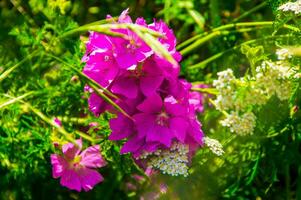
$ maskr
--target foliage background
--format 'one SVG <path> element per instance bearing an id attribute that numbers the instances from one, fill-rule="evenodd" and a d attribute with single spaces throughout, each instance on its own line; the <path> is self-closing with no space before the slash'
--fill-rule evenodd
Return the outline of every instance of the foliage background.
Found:
<path id="1" fill-rule="evenodd" d="M 236 75 L 243 75 L 249 66 L 249 60 L 241 53 L 239 44 L 252 40 L 251 47 L 263 46 L 265 51 L 260 54 L 273 58 L 276 47 L 288 45 L 299 45 L 300 34 L 279 28 L 284 23 L 290 23 L 297 27 L 301 25 L 300 20 L 291 17 L 283 17 L 277 11 L 277 7 L 285 1 L 277 0 L 262 1 L 258 0 L 157 0 L 153 1 L 139 0 L 130 0 L 118 2 L 110 0 L 77 0 L 73 1 L 61 0 L 1 0 L 0 5 L 0 73 L 21 62 L 20 66 L 0 82 L 0 104 L 8 101 L 8 95 L 16 97 L 32 91 L 40 91 L 27 97 L 25 101 L 38 110 L 34 113 L 29 107 L 21 103 L 16 103 L 0 109 L 0 199 L 135 199 L 158 192 L 158 187 L 162 182 L 167 184 L 167 193 L 160 196 L 161 199 L 301 199 L 301 173 L 300 142 L 301 138 L 300 111 L 295 110 L 300 104 L 300 91 L 298 81 L 289 102 L 281 102 L 275 98 L 271 99 L 269 104 L 261 109 L 258 114 L 259 126 L 254 135 L 242 137 L 235 136 L 227 129 L 220 126 L 218 122 L 222 115 L 206 103 L 206 111 L 200 117 L 204 131 L 208 136 L 218 139 L 224 145 L 225 155 L 217 158 L 207 149 L 200 150 L 194 158 L 190 176 L 187 178 L 159 175 L 149 180 L 146 176 L 144 181 L 138 182 L 133 179 L 132 174 L 144 175 L 133 163 L 129 155 L 119 156 L 119 145 L 105 140 L 110 132 L 107 122 L 111 116 L 107 114 L 99 118 L 95 118 L 89 112 L 83 88 L 86 83 L 73 71 L 47 55 L 52 54 L 63 60 L 68 64 L 82 69 L 83 65 L 80 61 L 84 51 L 83 41 L 88 34 L 76 35 L 60 40 L 58 36 L 76 27 L 105 18 L 107 14 L 118 16 L 125 8 L 130 8 L 130 15 L 135 18 L 143 15 L 149 23 L 154 18 L 164 19 L 175 32 L 179 43 L 184 42 L 195 35 L 204 33 L 222 25 L 240 22 L 275 21 L 274 25 L 266 28 L 254 28 L 250 31 L 242 32 L 235 28 L 225 34 L 212 39 L 185 54 L 182 63 L 181 76 L 192 82 L 198 81 L 211 84 L 217 72 L 230 67 L 235 71 Z M 54 150 L 51 139 L 59 134 L 56 130 L 44 120 L 37 116 L 38 111 L 49 118 L 60 117 L 66 130 L 72 132 L 79 129 L 90 133 L 94 143 L 102 141 L 102 148 L 109 165 L 100 170 L 106 180 L 88 193 L 76 193 L 60 186 L 58 181 L 51 177 L 50 155 Z M 197 68 L 190 67 L 221 52 L 221 56 L 209 63 Z M 88 123 L 96 120 L 99 124 L 97 131 L 89 129 Z M 129 189 L 128 183 L 133 183 L 137 189 Z M 297 57 L 294 61 L 298 66 L 300 61 Z"/>

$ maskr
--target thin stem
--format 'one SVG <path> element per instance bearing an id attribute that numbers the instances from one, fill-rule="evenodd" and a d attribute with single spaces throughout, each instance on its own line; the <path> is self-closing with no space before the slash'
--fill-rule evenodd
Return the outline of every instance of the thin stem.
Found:
<path id="1" fill-rule="evenodd" d="M 195 48 L 199 47 L 200 46 L 212 38 L 215 37 L 222 35 L 229 35 L 230 33 L 237 32 L 241 33 L 246 32 L 257 30 L 259 29 L 255 28 L 243 28 L 236 31 L 217 31 L 212 33 L 197 41 L 191 45 L 181 51 L 181 54 L 184 55 L 191 51 Z"/>
<path id="2" fill-rule="evenodd" d="M 221 31 L 217 31 L 213 32 L 209 34 L 202 38 L 201 38 L 192 44 L 181 51 L 180 52 L 183 56 L 186 55 L 206 42 L 217 36 L 221 35 Z"/>
<path id="3" fill-rule="evenodd" d="M 44 121 L 50 125 L 56 128 L 59 132 L 65 136 L 67 140 L 73 143 L 75 143 L 73 138 L 70 133 L 69 133 L 63 128 L 58 126 L 54 121 L 50 119 L 46 116 L 40 111 L 37 109 L 33 107 L 28 103 L 23 101 L 24 100 L 18 99 L 9 95 L 4 95 L 6 96 L 13 99 L 17 99 L 17 101 L 22 102 L 24 106 L 32 111 L 39 117 Z"/>
<path id="4" fill-rule="evenodd" d="M 213 33 L 213 32 L 230 29 L 233 28 L 256 26 L 261 26 L 272 27 L 274 23 L 272 22 L 274 21 L 264 21 L 262 22 L 247 22 L 233 23 L 225 25 L 215 28 L 210 31 L 197 35 L 187 40 L 182 43 L 180 43 L 177 47 L 178 50 L 192 43 L 193 46 L 194 44 L 193 42 L 197 43 L 198 41 L 202 39 L 202 37 L 206 36 Z M 288 29 L 289 29 L 295 32 L 300 32 L 300 29 L 291 25 L 284 24 L 282 27 Z"/>
<path id="5" fill-rule="evenodd" d="M 140 25 L 134 24 L 101 24 L 99 25 L 87 25 L 81 26 L 72 30 L 66 32 L 60 36 L 58 37 L 61 39 L 69 36 L 75 34 L 83 32 L 92 31 L 98 32 L 117 37 L 125 37 L 125 35 L 117 32 L 112 31 L 112 29 L 131 29 L 138 30 L 144 33 L 146 33 L 146 32 L 156 37 L 165 37 L 160 33 L 158 32 L 147 28 Z"/>
<path id="6" fill-rule="evenodd" d="M 209 97 L 209 101 L 216 109 L 217 107 L 217 106 L 215 102 L 210 98 Z M 224 114 L 226 117 L 230 115 L 225 111 L 219 111 L 223 113 L 221 114 Z"/>
<path id="7" fill-rule="evenodd" d="M 267 1 L 266 1 L 265 1 L 260 4 L 254 7 L 248 11 L 243 13 L 243 14 L 233 20 L 233 22 L 235 22 L 239 21 L 244 18 L 255 12 L 259 10 L 269 4 L 267 4 Z"/>
<path id="8" fill-rule="evenodd" d="M 76 68 L 71 65 L 58 57 L 55 56 L 51 54 L 47 54 L 47 56 L 48 56 L 55 59 L 60 62 L 69 67 L 74 71 L 81 77 L 83 78 L 91 84 L 92 84 L 98 87 L 98 89 L 102 90 L 107 95 L 116 99 L 120 99 L 118 97 L 105 88 L 100 85 L 92 79 L 91 79 L 84 74 Z"/>
<path id="9" fill-rule="evenodd" d="M 30 59 L 36 55 L 38 51 L 37 50 L 33 52 L 26 57 L 18 63 L 11 67 L 5 71 L 0 75 L 0 83 L 13 71 L 24 63 L 29 59 Z"/>
<path id="10" fill-rule="evenodd" d="M 214 88 L 191 88 L 192 91 L 197 91 L 198 92 L 211 94 L 216 95 L 218 94 L 218 91 Z"/>
<path id="11" fill-rule="evenodd" d="M 117 97 L 116 96 L 106 89 L 101 86 L 93 80 L 88 77 L 76 68 L 57 57 L 50 54 L 46 54 L 49 56 L 59 61 L 63 64 L 69 67 L 74 71 L 87 82 L 87 83 L 93 90 L 93 91 L 105 101 L 109 104 L 113 106 L 116 110 L 120 112 L 127 117 L 131 119 L 133 118 L 129 115 L 119 106 L 107 96 L 106 95 L 110 94 L 111 98 L 113 96 Z"/>
<path id="12" fill-rule="evenodd" d="M 57 116 L 58 119 L 63 122 L 68 122 L 75 123 L 81 125 L 85 125 L 90 121 L 86 119 L 88 118 L 79 118 L 73 117 L 61 116 Z"/>
<path id="13" fill-rule="evenodd" d="M 29 92 L 24 94 L 18 97 L 12 99 L 8 101 L 7 101 L 0 105 L 0 109 L 1 109 L 7 106 L 15 103 L 18 102 L 23 99 L 34 94 L 36 92 L 31 91 Z"/>
<path id="14" fill-rule="evenodd" d="M 263 38 L 251 40 L 245 42 L 235 46 L 231 48 L 219 53 L 212 56 L 206 59 L 201 62 L 188 67 L 190 69 L 204 69 L 207 65 L 209 63 L 221 57 L 227 53 L 231 51 L 239 49 L 242 45 L 247 44 L 251 44 L 260 41 L 273 38 L 286 37 L 290 37 L 290 35 L 280 35 L 276 36 L 270 36 Z"/>

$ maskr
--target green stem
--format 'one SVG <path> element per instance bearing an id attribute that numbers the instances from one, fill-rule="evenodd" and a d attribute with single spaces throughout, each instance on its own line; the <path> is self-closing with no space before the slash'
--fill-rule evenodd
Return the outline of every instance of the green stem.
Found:
<path id="1" fill-rule="evenodd" d="M 73 117 L 61 116 L 57 116 L 58 119 L 63 122 L 67 122 L 67 123 L 69 122 L 81 125 L 85 125 L 90 121 L 86 119 L 88 118 L 79 118 Z"/>
<path id="2" fill-rule="evenodd" d="M 111 105 L 118 111 L 127 117 L 131 119 L 133 118 L 129 115 L 119 106 L 107 96 L 106 95 L 106 94 L 111 96 L 112 97 L 116 97 L 116 96 L 106 89 L 101 86 L 93 80 L 88 77 L 76 68 L 75 68 L 71 65 L 67 63 L 61 59 L 57 57 L 50 54 L 46 54 L 49 56 L 59 61 L 63 64 L 69 67 L 74 71 L 82 78 L 86 81 L 89 86 L 93 89 L 93 91 L 105 101 Z"/>
<path id="3" fill-rule="evenodd" d="M 242 45 L 247 44 L 251 44 L 256 42 L 273 38 L 288 37 L 290 37 L 290 35 L 279 35 L 277 36 L 270 36 L 263 38 L 251 40 L 245 42 L 235 46 L 222 52 L 221 52 L 210 57 L 201 62 L 188 67 L 190 69 L 204 69 L 207 65 L 209 63 L 221 57 L 227 53 L 231 51 L 239 49 Z"/>
<path id="4" fill-rule="evenodd" d="M 182 43 L 180 43 L 177 47 L 178 50 L 192 43 L 195 47 L 194 48 L 198 47 L 199 46 L 193 44 L 196 43 L 200 40 L 202 40 L 202 37 L 206 36 L 213 33 L 217 31 L 225 30 L 233 28 L 256 26 L 272 27 L 273 25 L 273 21 L 265 21 L 261 22 L 247 22 L 233 23 L 225 25 L 215 28 L 210 31 L 197 35 L 187 40 Z M 285 24 L 284 23 L 283 28 L 289 29 L 295 32 L 300 32 L 300 30 L 296 27 L 289 25 Z M 189 46 L 185 48 L 189 48 Z"/>
<path id="5" fill-rule="evenodd" d="M 197 91 L 198 92 L 211 94 L 216 95 L 218 94 L 218 91 L 214 88 L 191 88 L 192 91 Z"/>
<path id="6" fill-rule="evenodd" d="M 119 99 L 118 97 L 105 88 L 100 85 L 92 79 L 91 79 L 84 74 L 79 70 L 63 60 L 58 57 L 51 54 L 47 54 L 47 56 L 48 56 L 55 59 L 60 62 L 69 67 L 74 71 L 81 77 L 87 81 L 89 83 L 98 87 L 98 90 L 104 91 L 105 94 L 113 98 L 118 99 Z"/>
<path id="7" fill-rule="evenodd" d="M 0 105 L 0 109 L 1 109 L 7 106 L 15 103 L 18 102 L 23 99 L 34 94 L 36 92 L 31 91 L 29 92 L 24 94 L 18 97 L 12 99 L 8 101 L 7 101 Z"/>
<path id="8" fill-rule="evenodd" d="M 98 141 L 100 140 L 98 139 L 96 139 L 92 137 L 89 135 L 77 130 L 75 130 L 75 133 L 81 137 L 93 143 L 97 142 Z"/>
<path id="9" fill-rule="evenodd" d="M 216 109 L 217 107 L 217 106 L 214 101 L 210 98 L 209 97 L 209 101 Z M 225 112 L 224 110 L 219 112 L 223 112 L 221 113 L 227 117 L 229 115 L 226 111 Z"/>
<path id="10" fill-rule="evenodd" d="M 28 60 L 35 56 L 36 55 L 38 51 L 37 50 L 33 52 L 26 57 L 18 63 L 11 67 L 5 71 L 0 75 L 0 83 L 13 71 L 24 63 Z"/>
<path id="11" fill-rule="evenodd" d="M 212 31 L 216 31 L 223 30 L 236 27 L 241 27 L 258 26 L 273 26 L 274 24 L 274 22 L 272 21 L 263 21 L 261 22 L 242 22 L 229 24 L 218 27 L 212 30 Z M 300 32 L 300 30 L 296 27 L 289 25 L 285 24 L 284 23 L 283 28 L 289 29 L 295 32 Z"/>
<path id="12" fill-rule="evenodd" d="M 179 52 L 184 56 L 186 55 L 203 44 L 208 41 L 217 36 L 221 35 L 221 31 L 216 31 L 214 32 L 213 32 L 209 34 L 204 37 L 199 39 L 195 42 L 189 46 Z"/>
<path id="13" fill-rule="evenodd" d="M 244 18 L 255 12 L 259 10 L 269 4 L 267 4 L 267 1 L 266 1 L 265 1 L 260 4 L 254 7 L 248 11 L 243 13 L 243 14 L 233 20 L 233 22 L 235 22 L 239 21 Z"/>
<path id="14" fill-rule="evenodd" d="M 123 34 L 112 31 L 112 29 L 129 29 L 138 30 L 144 33 L 148 33 L 156 37 L 163 37 L 163 35 L 162 34 L 158 32 L 147 28 L 140 25 L 134 24 L 101 24 L 99 25 L 85 25 L 66 32 L 60 36 L 58 37 L 61 39 L 62 39 L 71 35 L 84 32 L 91 31 L 99 32 L 104 34 L 109 35 L 116 37 L 127 37 Z"/>
<path id="15" fill-rule="evenodd" d="M 200 46 L 214 37 L 216 37 L 222 35 L 229 35 L 231 33 L 236 32 L 240 33 L 247 32 L 251 31 L 258 30 L 258 28 L 243 28 L 236 31 L 216 31 L 206 36 L 201 39 L 198 40 L 194 43 L 181 51 L 179 52 L 183 55 L 187 54 L 188 53 L 194 49 Z"/>

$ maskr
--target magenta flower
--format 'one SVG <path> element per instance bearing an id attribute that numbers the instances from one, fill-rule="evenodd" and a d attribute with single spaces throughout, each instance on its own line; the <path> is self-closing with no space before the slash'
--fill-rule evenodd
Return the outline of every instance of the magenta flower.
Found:
<path id="1" fill-rule="evenodd" d="M 52 154 L 51 157 L 52 170 L 52 174 L 53 178 L 61 178 L 60 182 L 62 186 L 64 186 L 72 190 L 75 190 L 79 192 L 83 189 L 87 191 L 91 190 L 95 185 L 103 181 L 103 177 L 101 175 L 98 171 L 92 168 L 99 168 L 107 165 L 100 153 L 100 149 L 99 145 L 96 145 L 89 147 L 80 153 L 82 146 L 82 140 L 76 140 L 77 145 L 70 143 L 63 145 L 62 149 L 63 155 Z"/>
<path id="2" fill-rule="evenodd" d="M 146 137 L 146 142 L 159 142 L 165 145 L 166 147 L 170 147 L 173 138 L 177 138 L 179 141 L 184 142 L 188 125 L 187 121 L 185 120 L 186 108 L 183 106 L 177 103 L 173 97 L 167 97 L 163 102 L 159 95 L 154 95 L 146 98 L 137 108 L 141 113 L 136 114 L 133 116 L 138 132 L 139 137 Z"/>
<path id="3" fill-rule="evenodd" d="M 57 125 L 55 126 L 61 127 L 62 126 L 62 122 L 57 118 L 55 117 L 53 120 L 53 122 Z"/>
<path id="4" fill-rule="evenodd" d="M 149 96 L 154 94 L 161 84 L 164 78 L 164 76 L 162 72 L 158 66 L 154 64 L 153 60 L 148 60 L 144 62 L 144 64 L 140 66 L 133 70 L 128 70 L 119 75 L 114 82 L 112 86 L 112 92 L 126 96 L 128 98 L 136 98 L 140 90 L 145 96 Z"/>
<path id="5" fill-rule="evenodd" d="M 141 39 L 132 31 L 128 29 L 114 29 L 113 31 L 124 34 L 126 38 L 121 38 L 115 37 L 111 39 L 113 44 L 114 50 L 114 55 L 118 64 L 120 68 L 124 69 L 128 69 L 129 68 L 133 69 L 137 66 L 138 62 L 142 62 L 148 57 L 152 55 L 153 53 L 152 49 Z M 131 19 L 128 15 L 128 9 L 124 11 L 123 11 L 118 20 L 118 23 L 132 23 Z M 142 26 L 146 26 L 145 22 L 142 18 L 138 18 L 136 22 L 137 24 Z"/>
<path id="6" fill-rule="evenodd" d="M 203 95 L 190 91 L 192 86 L 188 81 L 179 79 L 180 68 L 179 64 L 171 64 L 161 55 L 156 54 L 148 45 L 131 30 L 123 28 L 121 29 L 113 29 L 112 31 L 123 34 L 123 37 L 113 37 L 91 32 L 87 47 L 87 51 L 83 59 L 86 64 L 83 72 L 108 90 L 118 96 L 118 99 L 113 99 L 131 118 L 125 116 L 115 110 L 91 90 L 88 86 L 87 91 L 91 93 L 90 97 L 88 101 L 90 110 L 97 116 L 106 111 L 117 114 L 116 118 L 110 120 L 110 127 L 112 131 L 109 137 L 110 140 L 126 140 L 119 152 L 122 154 L 130 152 L 140 166 L 148 166 L 147 161 L 149 155 L 156 156 L 161 160 L 161 156 L 171 156 L 177 151 L 182 152 L 186 157 L 190 159 L 192 155 L 199 147 L 203 145 L 203 139 L 204 135 L 201 129 L 201 123 L 198 121 L 196 113 L 203 111 Z M 178 63 L 181 59 L 181 55 L 176 49 L 176 38 L 172 30 L 161 20 L 148 25 L 143 18 L 138 18 L 134 24 L 160 32 L 164 36 L 157 39 L 162 45 Z M 128 15 L 128 10 L 124 10 L 116 22 L 112 18 L 113 24 L 133 24 L 132 20 Z M 181 169 L 173 174 L 186 174 L 187 168 L 180 162 Z M 161 151 L 166 153 L 163 155 L 159 155 Z"/>
<path id="7" fill-rule="evenodd" d="M 116 37 L 112 39 L 115 48 L 114 51 L 114 55 L 117 62 L 120 68 L 125 69 L 135 69 L 135 68 L 139 62 L 143 62 L 147 57 L 151 56 L 153 52 L 152 51 L 150 47 L 133 32 L 129 30 L 126 30 L 124 34 L 126 35 L 127 39 L 122 38 L 118 38 Z M 123 31 L 124 30 L 121 31 L 117 31 L 122 33 Z"/>

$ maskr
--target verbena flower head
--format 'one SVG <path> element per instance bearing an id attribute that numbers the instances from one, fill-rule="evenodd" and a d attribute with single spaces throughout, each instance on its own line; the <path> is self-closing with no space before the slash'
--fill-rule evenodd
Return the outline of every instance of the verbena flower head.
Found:
<path id="1" fill-rule="evenodd" d="M 53 154 L 51 155 L 52 173 L 53 178 L 61 178 L 60 182 L 62 186 L 64 186 L 72 190 L 75 190 L 79 192 L 83 189 L 84 191 L 88 191 L 92 189 L 95 185 L 103 181 L 103 178 L 100 173 L 93 168 L 99 168 L 107 165 L 100 153 L 100 149 L 99 145 L 95 145 L 88 148 L 81 152 L 82 144 L 82 140 L 76 140 L 76 144 L 68 143 L 62 146 L 63 155 Z"/>

